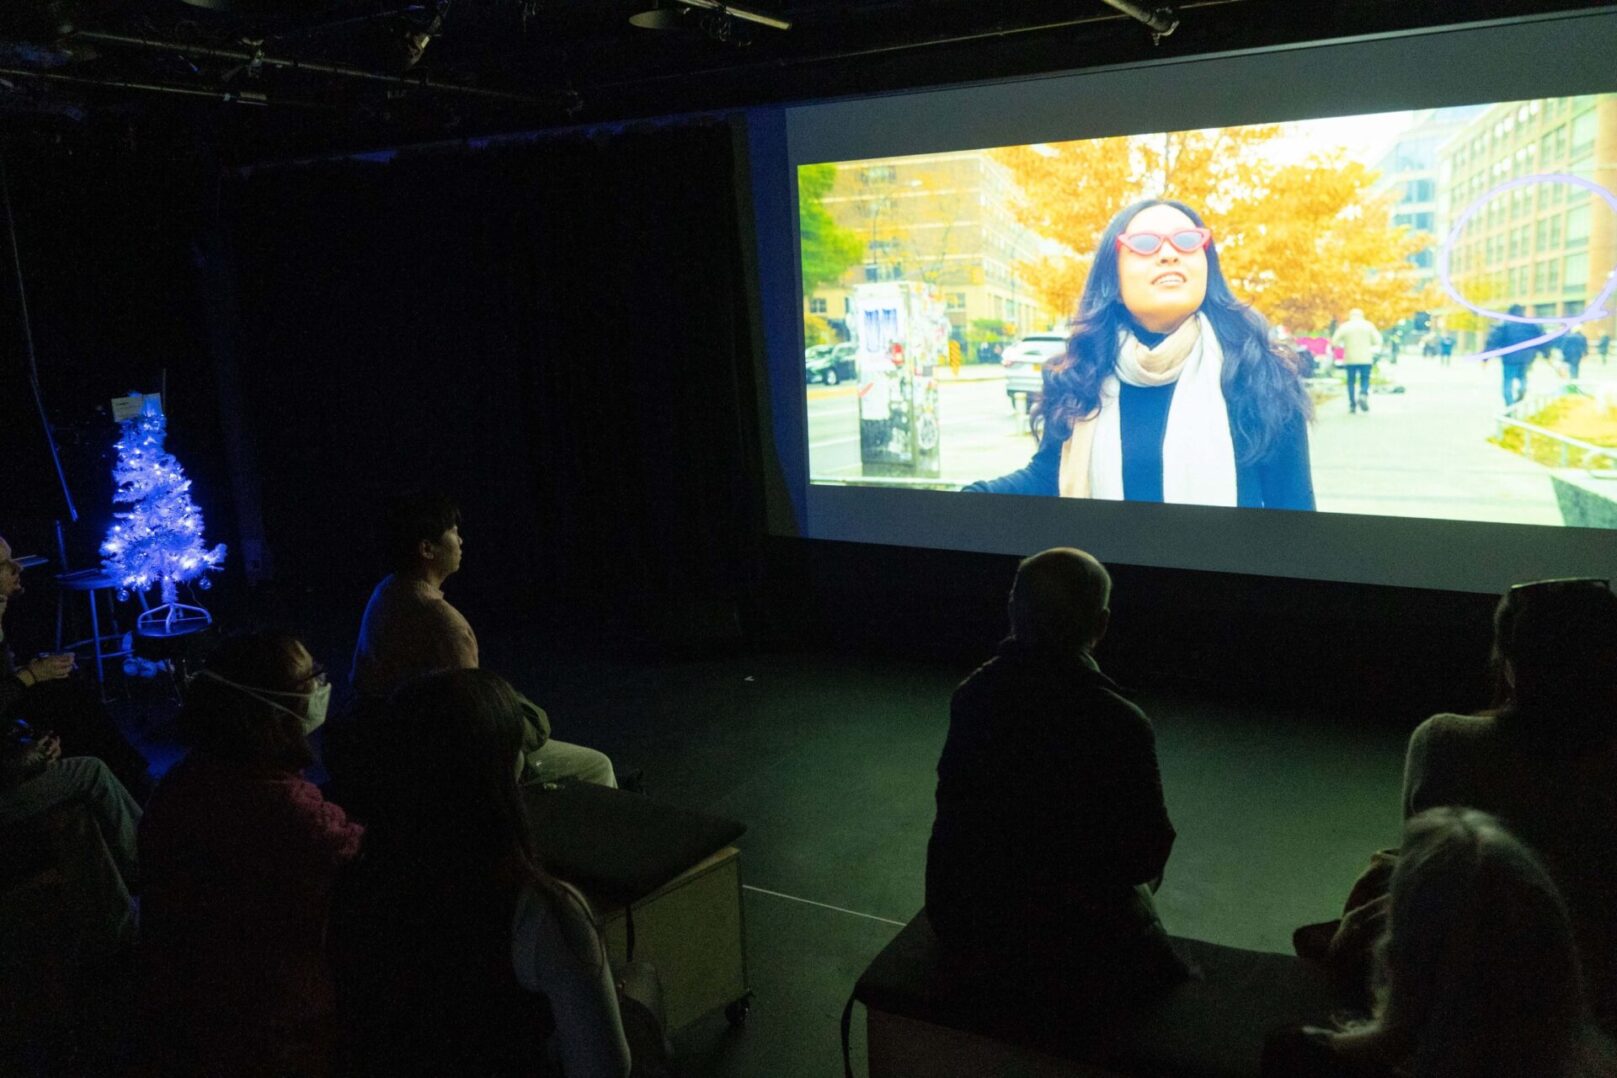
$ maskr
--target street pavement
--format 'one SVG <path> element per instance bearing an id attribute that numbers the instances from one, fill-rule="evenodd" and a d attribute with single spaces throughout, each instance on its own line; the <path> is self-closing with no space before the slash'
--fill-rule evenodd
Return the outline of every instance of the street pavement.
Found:
<path id="1" fill-rule="evenodd" d="M 1344 388 L 1337 382 L 1338 395 L 1319 405 L 1310 437 L 1316 498 L 1320 511 L 1438 519 L 1561 525 L 1548 469 L 1489 443 L 1503 406 L 1500 364 L 1455 358 L 1444 368 L 1438 358 L 1405 353 L 1397 364 L 1378 365 L 1378 374 L 1405 388 L 1402 394 L 1372 391 L 1370 412 L 1350 415 Z M 1531 369 L 1528 393 L 1551 391 L 1558 378 L 1541 363 Z M 1604 369 L 1587 363 L 1583 373 L 1600 377 Z"/>
<path id="2" fill-rule="evenodd" d="M 1555 525 L 1562 524 L 1547 469 L 1489 443 L 1502 407 L 1499 364 L 1456 358 L 1445 368 L 1436 357 L 1405 354 L 1397 364 L 1382 364 L 1377 373 L 1405 390 L 1392 394 L 1377 386 L 1368 413 L 1349 414 L 1341 381 L 1335 383 L 1335 396 L 1319 405 L 1310 438 L 1317 504 L 1321 511 L 1392 516 Z M 957 485 L 1010 472 L 1026 464 L 1035 447 L 1024 414 L 1012 408 L 1004 392 L 1003 375 L 993 368 L 963 368 L 963 378 L 940 377 L 942 485 Z M 860 476 L 857 399 L 854 385 L 808 388 L 810 456 L 812 478 L 857 482 Z M 1530 373 L 1529 393 L 1552 391 L 1557 379 L 1541 362 Z M 1605 381 L 1608 369 L 1592 359 L 1584 364 L 1584 383 Z"/>

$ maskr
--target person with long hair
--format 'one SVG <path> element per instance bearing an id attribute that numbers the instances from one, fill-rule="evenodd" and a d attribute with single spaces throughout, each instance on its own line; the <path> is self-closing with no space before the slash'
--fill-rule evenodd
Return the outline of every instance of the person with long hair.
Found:
<path id="1" fill-rule="evenodd" d="M 258 633 L 224 641 L 188 689 L 177 727 L 191 751 L 161 779 L 139 824 L 138 847 L 143 877 L 140 933 L 143 996 L 155 1065 L 164 1075 L 322 1075 L 329 1070 L 335 994 L 324 945 L 329 896 L 339 869 L 358 854 L 362 830 L 300 773 L 315 760 L 306 737 L 323 722 L 331 690 L 323 672 L 300 641 L 285 633 Z"/>
<path id="2" fill-rule="evenodd" d="M 1213 234 L 1193 208 L 1176 201 L 1146 198 L 1119 211 L 1101 235 L 1065 353 L 1046 364 L 1043 396 L 1033 413 L 1041 442 L 1029 465 L 1009 475 L 969 484 L 966 491 L 1306 510 L 1315 509 L 1307 433 L 1312 410 L 1295 358 L 1274 343 L 1263 318 L 1233 295 L 1223 275 Z"/>
<path id="3" fill-rule="evenodd" d="M 1376 999 L 1371 1020 L 1334 1031 L 1306 1027 L 1277 1035 L 1266 1045 L 1263 1074 L 1277 1078 L 1395 1078 L 1608 1078 L 1617 1072 L 1610 1045 L 1589 1019 L 1578 955 L 1565 902 L 1539 858 L 1490 814 L 1449 806 L 1429 810 L 1407 821 L 1399 863 L 1392 876 L 1387 926 L 1376 948 Z"/>
<path id="4" fill-rule="evenodd" d="M 347 1074 L 385 1076 L 464 1074 L 495 1076 L 563 1073 L 569 1078 L 628 1075 L 631 1061 L 613 974 L 583 897 L 539 867 L 520 789 L 524 722 L 519 695 L 501 677 L 481 669 L 464 669 L 428 675 L 403 684 L 387 704 L 387 719 L 397 736 L 378 748 L 362 855 L 338 887 L 331 938 L 346 1045 L 341 1052 Z"/>
<path id="5" fill-rule="evenodd" d="M 1403 808 L 1406 818 L 1441 805 L 1465 805 L 1495 814 L 1543 857 L 1569 905 L 1596 1016 L 1609 1031 L 1617 1031 L 1617 599 L 1604 579 L 1562 579 L 1515 585 L 1504 594 L 1495 611 L 1491 670 L 1494 681 L 1494 705 L 1476 715 L 1438 714 L 1421 723 L 1410 738 L 1403 787 Z"/>

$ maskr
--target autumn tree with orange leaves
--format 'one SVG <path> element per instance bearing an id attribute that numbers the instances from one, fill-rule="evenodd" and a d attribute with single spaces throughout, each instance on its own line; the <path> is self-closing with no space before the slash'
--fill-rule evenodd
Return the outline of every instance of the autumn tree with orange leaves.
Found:
<path id="1" fill-rule="evenodd" d="M 1015 212 L 1025 227 L 1068 248 L 1070 253 L 1039 258 L 1021 265 L 1024 275 L 1054 310 L 1075 311 L 1100 234 L 1118 210 L 1143 197 L 1164 197 L 1195 207 L 1213 231 L 1224 272 L 1232 291 L 1271 321 L 1300 333 L 1321 330 L 1356 306 L 1374 323 L 1386 327 L 1439 302 L 1432 288 L 1416 288 L 1409 257 L 1431 246 L 1431 236 L 1390 224 L 1392 193 L 1373 195 L 1376 172 L 1339 152 L 1283 164 L 1268 151 L 1283 130 L 1271 125 L 1080 141 L 996 150 L 993 155 L 1009 169 L 1022 195 Z"/>

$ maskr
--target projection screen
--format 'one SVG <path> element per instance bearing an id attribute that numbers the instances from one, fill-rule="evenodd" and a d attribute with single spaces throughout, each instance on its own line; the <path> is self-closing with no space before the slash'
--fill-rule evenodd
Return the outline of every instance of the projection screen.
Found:
<path id="1" fill-rule="evenodd" d="M 1122 563 L 1487 592 L 1526 578 L 1609 574 L 1617 536 L 1617 368 L 1610 364 L 1617 257 L 1617 14 L 1601 13 L 1120 67 L 1006 83 L 761 110 L 747 120 L 772 456 L 771 531 L 783 535 L 1012 554 L 1070 544 Z"/>

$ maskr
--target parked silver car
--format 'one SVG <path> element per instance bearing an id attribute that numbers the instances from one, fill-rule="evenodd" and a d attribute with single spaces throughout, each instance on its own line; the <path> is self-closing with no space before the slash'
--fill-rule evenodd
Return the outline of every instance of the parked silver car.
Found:
<path id="1" fill-rule="evenodd" d="M 1043 365 L 1050 359 L 1063 353 L 1068 339 L 1064 333 L 1053 331 L 1026 335 L 1004 351 L 1000 361 L 1006 372 L 1005 391 L 1014 409 L 1019 394 L 1022 398 L 1022 411 L 1027 412 L 1043 388 Z"/>

